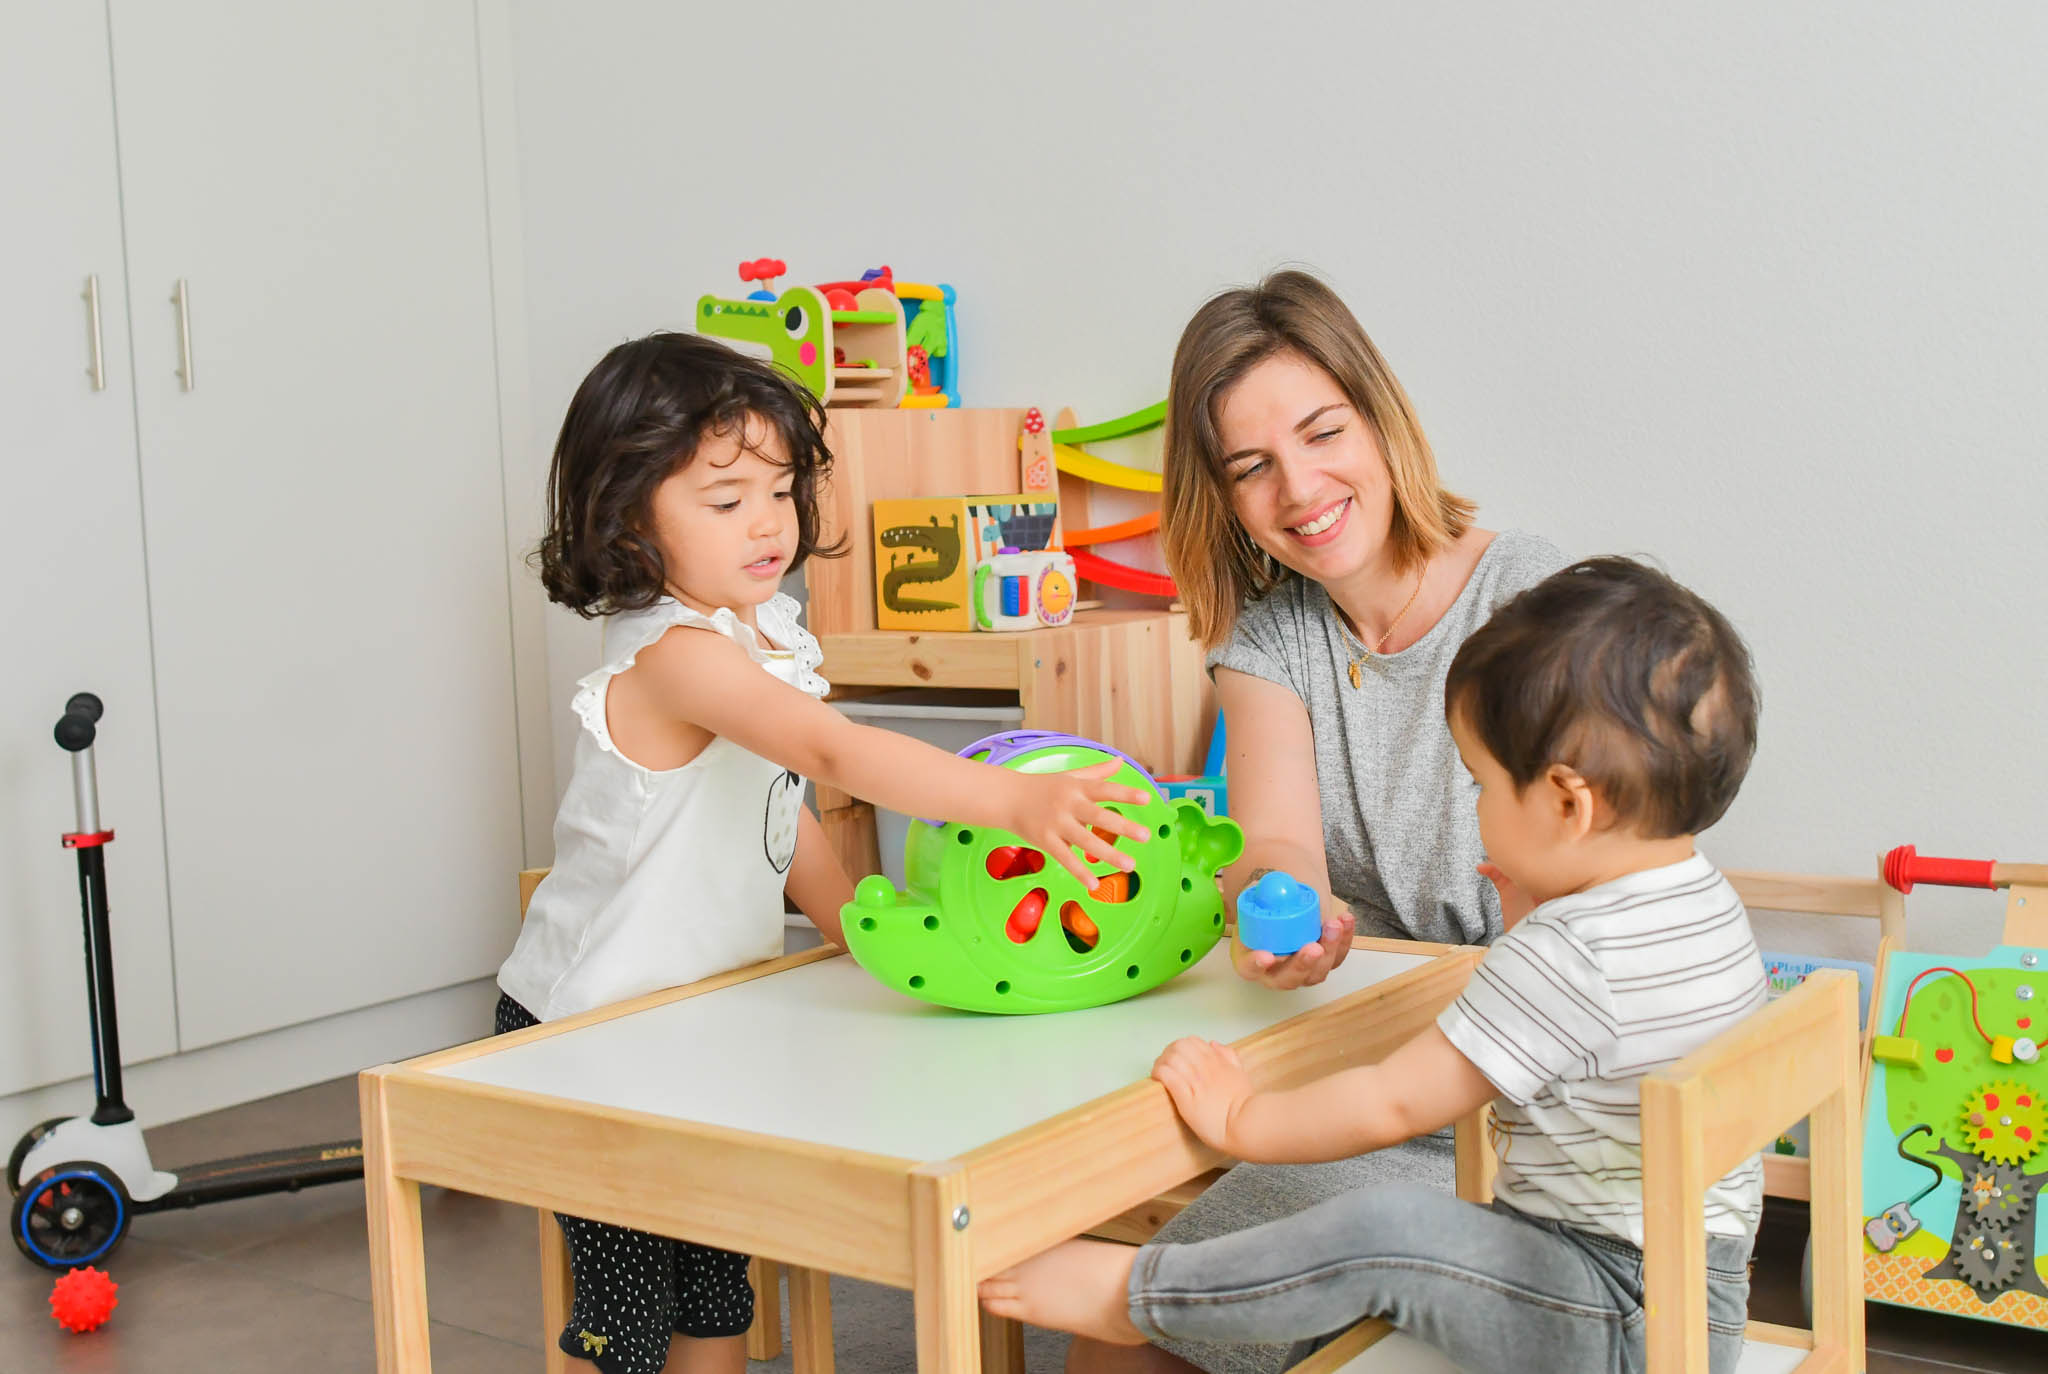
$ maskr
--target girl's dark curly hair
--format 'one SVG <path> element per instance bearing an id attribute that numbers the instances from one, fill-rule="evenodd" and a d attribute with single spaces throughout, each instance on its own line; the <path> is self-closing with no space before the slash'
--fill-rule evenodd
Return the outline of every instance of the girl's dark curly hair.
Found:
<path id="1" fill-rule="evenodd" d="M 775 427 L 793 470 L 799 541 L 790 568 L 798 568 L 812 555 L 837 556 L 844 542 L 822 545 L 817 496 L 832 462 L 824 437 L 824 411 L 816 398 L 776 369 L 706 337 L 664 331 L 619 345 L 606 354 L 581 383 L 568 409 L 553 457 L 548 486 L 549 525 L 534 555 L 549 599 L 587 618 L 649 607 L 666 593 L 666 571 L 650 527 L 652 494 L 665 479 L 688 465 L 705 436 L 743 434 L 750 417 Z"/>

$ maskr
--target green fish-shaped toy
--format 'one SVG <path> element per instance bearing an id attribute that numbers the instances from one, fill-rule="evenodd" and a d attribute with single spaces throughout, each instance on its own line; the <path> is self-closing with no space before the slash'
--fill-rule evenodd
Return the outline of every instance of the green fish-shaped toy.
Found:
<path id="1" fill-rule="evenodd" d="M 1064 1011 L 1112 1003 L 1160 985 L 1197 963 L 1222 938 L 1224 919 L 1218 872 L 1242 854 L 1243 835 L 1234 821 L 1213 817 L 1192 801 L 1169 802 L 1138 763 L 1100 743 L 1062 734 L 1026 730 L 988 737 L 960 752 L 966 757 L 1028 772 L 1062 771 L 1117 758 L 1125 765 L 1109 779 L 1151 794 L 1142 806 L 1111 806 L 1152 829 L 1149 842 L 1119 841 L 1137 861 L 1129 875 L 1098 863 L 1099 883 L 1087 889 L 1059 864 L 1008 832 L 913 820 L 905 849 L 905 890 L 899 891 L 881 874 L 864 878 L 841 915 L 850 951 L 862 966 L 887 985 L 927 1002 L 963 1010 L 1015 1014 Z"/>

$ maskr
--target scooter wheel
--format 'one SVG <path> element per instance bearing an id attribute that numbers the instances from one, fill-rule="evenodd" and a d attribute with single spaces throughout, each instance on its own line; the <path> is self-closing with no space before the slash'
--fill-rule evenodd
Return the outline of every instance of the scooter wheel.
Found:
<path id="1" fill-rule="evenodd" d="M 29 1129 L 14 1146 L 8 1159 L 7 1172 L 7 1184 L 10 1194 L 19 1193 L 21 1167 L 29 1151 L 53 1129 L 71 1118 L 58 1116 L 41 1122 Z"/>
<path id="2" fill-rule="evenodd" d="M 29 1259 L 48 1269 L 67 1270 L 99 1261 L 109 1254 L 125 1236 L 133 1208 L 122 1182 L 102 1165 L 84 1161 L 58 1164 L 37 1171 L 13 1200 L 9 1228 L 16 1244 Z"/>

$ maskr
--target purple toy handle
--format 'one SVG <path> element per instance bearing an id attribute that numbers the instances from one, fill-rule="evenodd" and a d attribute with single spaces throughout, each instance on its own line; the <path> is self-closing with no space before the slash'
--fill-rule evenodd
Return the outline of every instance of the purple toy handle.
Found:
<path id="1" fill-rule="evenodd" d="M 987 752 L 986 763 L 999 766 L 1022 754 L 1050 746 L 1075 745 L 1112 755 L 1129 764 L 1157 794 L 1157 784 L 1148 770 L 1127 754 L 1099 741 L 1064 733 L 1039 730 L 1020 730 L 989 735 L 959 750 L 959 757 L 968 758 Z M 942 829 L 944 822 L 919 817 L 924 824 Z"/>

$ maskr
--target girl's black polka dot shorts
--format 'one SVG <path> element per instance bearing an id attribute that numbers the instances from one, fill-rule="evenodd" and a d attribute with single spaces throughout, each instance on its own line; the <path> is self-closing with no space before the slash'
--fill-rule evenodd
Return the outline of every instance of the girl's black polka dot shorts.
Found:
<path id="1" fill-rule="evenodd" d="M 743 1334 L 753 1323 L 753 1293 L 747 1277 L 747 1256 L 557 1213 L 567 1244 L 574 1281 L 573 1309 L 557 1343 L 565 1353 L 592 1361 L 605 1374 L 657 1374 L 667 1363 L 671 1332 L 705 1339 Z M 501 1034 L 539 1023 L 522 1005 L 502 993 L 497 1006 L 495 1032 Z"/>

